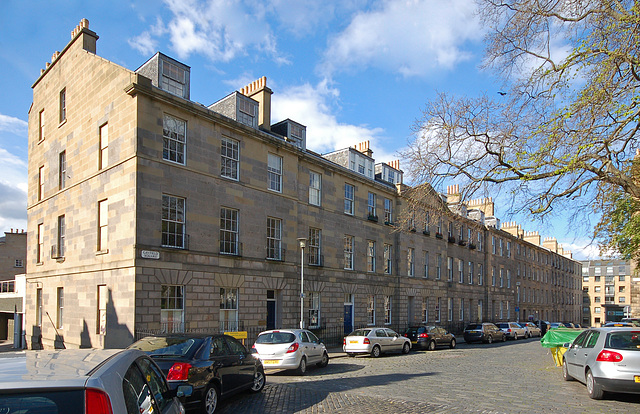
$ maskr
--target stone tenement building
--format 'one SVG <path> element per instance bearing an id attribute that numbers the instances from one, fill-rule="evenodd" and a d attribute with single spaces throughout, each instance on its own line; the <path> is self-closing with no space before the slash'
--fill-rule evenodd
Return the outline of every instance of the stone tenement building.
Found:
<path id="1" fill-rule="evenodd" d="M 410 206 L 406 194 L 416 189 L 403 185 L 399 162 L 376 163 L 367 142 L 322 156 L 306 148 L 306 126 L 290 119 L 271 124 L 271 92 L 264 77 L 208 106 L 190 100 L 190 68 L 159 52 L 134 72 L 95 55 L 97 36 L 83 20 L 62 52 L 56 52 L 33 86 L 33 102 L 29 114 L 29 171 L 26 335 L 29 347 L 121 347 L 131 344 L 136 331 L 149 329 L 180 330 L 252 330 L 300 325 L 301 250 L 298 239 L 304 239 L 304 325 L 321 330 L 344 325 L 344 333 L 364 324 L 389 325 L 401 329 L 409 323 L 430 322 L 459 327 L 468 321 L 540 318 L 551 320 L 580 320 L 580 266 L 552 239 L 541 244 L 538 234 L 526 234 L 513 223 L 500 230 L 490 198 L 463 203 L 455 186 L 429 203 Z"/>
<path id="2" fill-rule="evenodd" d="M 16 295 L 16 286 L 15 279 L 16 275 L 25 274 L 25 266 L 27 255 L 27 234 L 24 230 L 13 229 L 9 232 L 5 232 L 3 237 L 0 237 L 0 341 L 13 336 L 13 320 L 15 312 L 22 313 L 22 298 Z"/>

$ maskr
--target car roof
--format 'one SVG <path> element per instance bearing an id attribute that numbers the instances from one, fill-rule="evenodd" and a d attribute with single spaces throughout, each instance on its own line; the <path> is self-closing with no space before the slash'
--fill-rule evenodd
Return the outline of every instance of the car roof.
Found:
<path id="1" fill-rule="evenodd" d="M 63 350 L 51 350 L 10 352 L 0 354 L 0 390 L 13 389 L 42 388 L 53 389 L 86 387 L 94 378 L 99 378 L 101 374 L 115 365 L 128 363 L 145 354 L 140 351 L 112 349 L 108 350 L 84 349 L 65 349 Z M 121 358 L 111 359 L 118 354 L 122 354 Z"/>

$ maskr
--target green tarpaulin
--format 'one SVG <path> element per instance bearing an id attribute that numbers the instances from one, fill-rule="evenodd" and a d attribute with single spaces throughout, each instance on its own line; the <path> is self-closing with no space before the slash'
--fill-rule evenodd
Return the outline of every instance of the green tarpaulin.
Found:
<path id="1" fill-rule="evenodd" d="M 566 343 L 572 343 L 579 334 L 583 331 L 582 329 L 566 328 L 549 329 L 546 334 L 542 337 L 541 342 L 542 347 L 551 348 L 562 347 Z"/>

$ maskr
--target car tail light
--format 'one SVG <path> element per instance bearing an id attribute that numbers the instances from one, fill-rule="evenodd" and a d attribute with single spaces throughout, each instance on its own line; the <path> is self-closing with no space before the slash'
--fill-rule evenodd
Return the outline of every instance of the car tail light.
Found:
<path id="1" fill-rule="evenodd" d="M 364 338 L 363 343 L 364 344 L 370 344 L 370 342 L 369 338 Z"/>
<path id="2" fill-rule="evenodd" d="M 299 344 L 296 342 L 295 342 L 287 349 L 286 353 L 292 353 L 297 351 L 299 347 Z"/>
<path id="3" fill-rule="evenodd" d="M 507 328 L 507 332 L 510 333 L 511 331 L 510 327 L 508 330 Z"/>
<path id="4" fill-rule="evenodd" d="M 346 338 L 343 338 L 343 345 L 346 345 Z"/>
<path id="5" fill-rule="evenodd" d="M 174 363 L 174 365 L 170 368 L 167 376 L 167 380 L 171 381 L 172 380 L 180 380 L 184 381 L 188 379 L 189 371 L 192 365 L 188 363 Z"/>
<path id="6" fill-rule="evenodd" d="M 425 333 L 422 333 L 418 335 L 420 336 L 418 337 L 423 338 L 429 338 L 429 334 Z"/>
<path id="7" fill-rule="evenodd" d="M 254 346 L 256 345 L 252 346 L 251 351 L 251 353 L 258 353 L 256 347 Z"/>
<path id="8" fill-rule="evenodd" d="M 619 353 L 612 351 L 606 350 L 602 350 L 598 355 L 596 359 L 596 361 L 607 362 L 620 362 L 623 360 L 623 356 Z"/>
<path id="9" fill-rule="evenodd" d="M 85 413 L 90 414 L 113 414 L 109 397 L 104 391 L 96 389 L 85 389 Z"/>

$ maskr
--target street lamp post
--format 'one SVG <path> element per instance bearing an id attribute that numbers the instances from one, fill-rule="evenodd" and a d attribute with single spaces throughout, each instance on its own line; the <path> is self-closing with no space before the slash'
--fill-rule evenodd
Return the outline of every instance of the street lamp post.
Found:
<path id="1" fill-rule="evenodd" d="M 301 249 L 301 265 L 300 269 L 301 275 L 300 298 L 300 329 L 304 329 L 304 250 L 306 246 L 306 238 L 298 238 L 299 245 Z"/>

